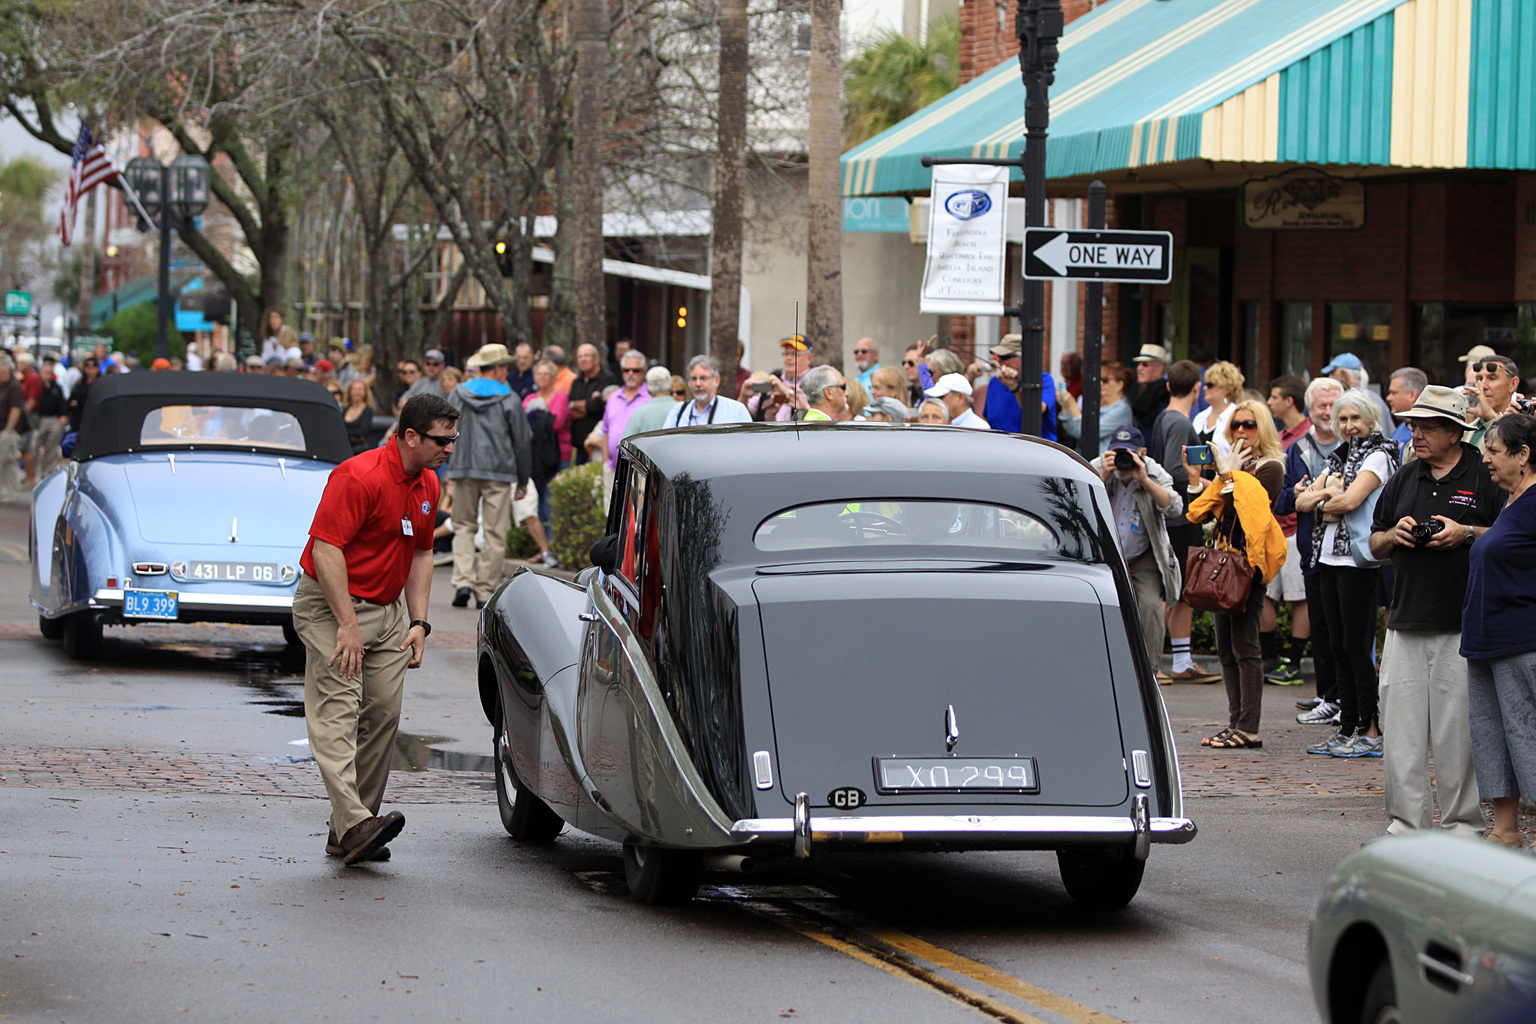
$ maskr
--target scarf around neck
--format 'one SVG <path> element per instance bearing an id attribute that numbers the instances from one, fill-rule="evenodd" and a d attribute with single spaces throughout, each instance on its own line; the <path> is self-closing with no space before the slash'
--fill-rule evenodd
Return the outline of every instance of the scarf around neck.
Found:
<path id="1" fill-rule="evenodd" d="M 1389 475 L 1399 467 L 1401 455 L 1398 445 L 1378 431 L 1374 431 L 1365 438 L 1349 438 L 1347 446 L 1342 444 L 1327 456 L 1328 474 L 1339 473 L 1343 480 L 1343 487 L 1346 491 L 1355 480 L 1368 457 L 1378 452 L 1385 455 L 1389 464 Z M 1313 512 L 1314 543 L 1309 567 L 1316 568 L 1321 554 L 1321 539 L 1326 526 L 1322 521 L 1322 508 L 1317 506 Z M 1348 527 L 1342 520 L 1335 531 L 1332 554 L 1336 556 L 1349 556 L 1351 551 Z"/>

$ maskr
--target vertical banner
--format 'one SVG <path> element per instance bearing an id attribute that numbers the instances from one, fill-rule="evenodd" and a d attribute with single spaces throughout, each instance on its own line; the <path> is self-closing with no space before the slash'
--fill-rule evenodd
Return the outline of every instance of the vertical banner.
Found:
<path id="1" fill-rule="evenodd" d="M 927 254 L 920 308 L 922 313 L 997 316 L 1004 312 L 1007 190 L 1010 168 L 967 164 L 934 166 Z"/>

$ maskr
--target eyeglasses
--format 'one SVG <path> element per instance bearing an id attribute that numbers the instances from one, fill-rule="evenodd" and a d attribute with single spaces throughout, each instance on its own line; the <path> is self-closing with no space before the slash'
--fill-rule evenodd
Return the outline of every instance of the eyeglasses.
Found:
<path id="1" fill-rule="evenodd" d="M 645 368 L 641 367 L 626 367 L 621 370 L 625 374 L 645 374 Z"/>
<path id="2" fill-rule="evenodd" d="M 435 443 L 441 447 L 448 447 L 454 444 L 458 440 L 461 435 L 457 433 L 451 436 L 446 436 L 423 433 L 420 436 Z"/>
<path id="3" fill-rule="evenodd" d="M 875 351 L 873 349 L 865 348 L 854 348 L 854 354 L 871 354 Z"/>
<path id="4" fill-rule="evenodd" d="M 1256 421 L 1250 420 L 1237 421 L 1233 420 L 1231 424 L 1232 429 L 1257 430 L 1258 424 Z"/>
<path id="5" fill-rule="evenodd" d="M 826 385 L 826 389 L 835 388 L 846 390 L 846 384 L 840 383 Z"/>
<path id="6" fill-rule="evenodd" d="M 675 398 L 684 399 L 689 397 L 689 392 L 685 390 L 672 390 L 671 395 Z"/>
<path id="7" fill-rule="evenodd" d="M 903 366 L 908 367 L 915 367 L 919 364 L 914 360 L 903 360 Z"/>
<path id="8" fill-rule="evenodd" d="M 1491 370 L 1496 368 L 1500 368 L 1510 372 L 1508 363 L 1501 359 L 1479 361 L 1472 364 L 1472 368 L 1474 372 L 1481 372 L 1486 368 Z"/>
<path id="9" fill-rule="evenodd" d="M 425 366 L 431 367 L 436 366 L 440 366 L 444 365 L 441 361 L 433 360 L 426 360 L 424 363 Z"/>

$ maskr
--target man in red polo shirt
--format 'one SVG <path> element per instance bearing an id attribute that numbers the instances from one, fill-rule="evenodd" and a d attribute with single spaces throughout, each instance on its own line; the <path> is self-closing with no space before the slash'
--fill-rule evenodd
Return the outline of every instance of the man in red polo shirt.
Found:
<path id="1" fill-rule="evenodd" d="M 388 843 L 403 829 L 404 816 L 397 811 L 379 817 L 398 726 L 405 669 L 419 667 L 431 625 L 425 620 L 432 574 L 432 546 L 440 484 L 434 472 L 452 452 L 458 413 L 439 392 L 412 397 L 401 410 L 396 436 L 389 443 L 346 460 L 331 473 L 311 526 L 293 606 L 294 625 L 306 647 L 305 713 L 311 749 L 333 805 L 326 851 L 348 863 L 389 859 Z"/>

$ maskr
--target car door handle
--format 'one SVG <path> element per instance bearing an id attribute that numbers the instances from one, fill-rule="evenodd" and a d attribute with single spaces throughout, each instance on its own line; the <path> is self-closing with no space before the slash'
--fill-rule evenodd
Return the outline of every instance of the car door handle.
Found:
<path id="1" fill-rule="evenodd" d="M 583 612 L 578 614 L 578 619 L 585 622 L 597 622 L 601 620 L 601 616 L 594 612 Z"/>
<path id="2" fill-rule="evenodd" d="M 1418 962 L 1430 973 L 1435 975 L 1443 981 L 1459 987 L 1472 985 L 1474 980 L 1472 976 L 1461 971 L 1439 959 L 1427 952 L 1420 952 L 1417 957 Z"/>

